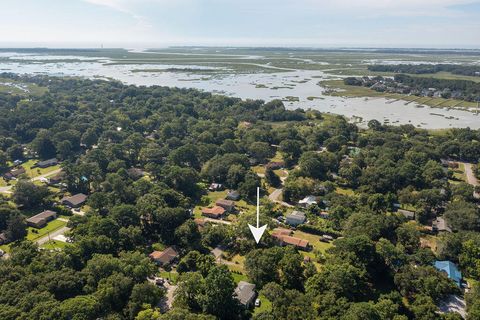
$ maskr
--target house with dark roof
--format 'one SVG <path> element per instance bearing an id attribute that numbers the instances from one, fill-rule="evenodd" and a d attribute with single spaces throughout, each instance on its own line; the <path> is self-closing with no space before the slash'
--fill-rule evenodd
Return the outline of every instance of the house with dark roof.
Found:
<path id="1" fill-rule="evenodd" d="M 57 165 L 58 164 L 58 160 L 55 158 L 54 158 L 46 160 L 37 162 L 33 167 L 46 168 Z"/>
<path id="2" fill-rule="evenodd" d="M 283 161 L 275 161 L 267 163 L 266 168 L 272 169 L 273 170 L 277 170 L 285 167 L 285 162 Z"/>
<path id="3" fill-rule="evenodd" d="M 235 203 L 231 200 L 224 199 L 220 199 L 215 202 L 215 205 L 221 207 L 225 209 L 225 211 L 230 212 L 234 211 L 235 207 Z"/>
<path id="4" fill-rule="evenodd" d="M 48 184 L 51 185 L 55 185 L 61 183 L 65 176 L 65 173 L 63 172 L 59 172 L 59 173 L 49 178 L 48 179 Z"/>
<path id="5" fill-rule="evenodd" d="M 61 199 L 61 203 L 71 208 L 77 208 L 82 206 L 86 201 L 88 197 L 84 194 L 80 193 L 70 197 L 65 197 Z"/>
<path id="6" fill-rule="evenodd" d="M 162 251 L 153 251 L 153 252 L 149 254 L 150 259 L 160 266 L 171 265 L 177 261 L 179 257 L 179 253 L 176 247 L 172 246 L 173 247 L 169 247 Z"/>
<path id="7" fill-rule="evenodd" d="M 224 215 L 226 211 L 223 207 L 217 206 L 215 206 L 211 208 L 202 208 L 202 215 L 210 218 L 217 219 L 221 219 Z"/>
<path id="8" fill-rule="evenodd" d="M 462 275 L 458 268 L 456 264 L 450 261 L 435 261 L 434 265 L 437 270 L 441 271 L 446 273 L 449 279 L 453 280 L 457 285 L 459 288 L 461 285 L 462 279 Z"/>
<path id="9" fill-rule="evenodd" d="M 27 219 L 26 220 L 28 226 L 39 229 L 44 227 L 48 224 L 47 223 L 57 218 L 57 213 L 53 211 L 49 210 L 47 210 L 38 214 Z"/>
<path id="10" fill-rule="evenodd" d="M 142 169 L 138 168 L 137 168 L 131 167 L 133 168 L 129 168 L 127 171 L 128 176 L 133 180 L 137 180 L 141 178 L 145 175 L 145 173 Z"/>
<path id="11" fill-rule="evenodd" d="M 246 308 L 249 308 L 253 306 L 255 299 L 257 295 L 255 291 L 255 284 L 249 283 L 245 281 L 240 281 L 235 289 L 235 296 L 238 301 Z"/>
<path id="12" fill-rule="evenodd" d="M 293 211 L 292 213 L 286 216 L 286 223 L 292 226 L 297 226 L 304 223 L 306 220 L 306 218 L 305 213 L 298 211 Z"/>
<path id="13" fill-rule="evenodd" d="M 25 168 L 21 167 L 17 167 L 13 169 L 12 169 L 4 175 L 4 178 L 7 180 L 12 180 L 17 178 L 21 175 L 26 173 L 26 172 Z"/>

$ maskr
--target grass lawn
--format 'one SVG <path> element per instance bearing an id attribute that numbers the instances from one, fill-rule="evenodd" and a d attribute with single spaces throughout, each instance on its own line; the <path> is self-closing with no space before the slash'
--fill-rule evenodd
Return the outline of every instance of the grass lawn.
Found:
<path id="1" fill-rule="evenodd" d="M 282 155 L 280 151 L 276 151 L 276 153 L 274 157 L 269 160 L 272 162 L 279 162 L 284 160 Z"/>
<path id="2" fill-rule="evenodd" d="M 239 272 L 243 274 L 245 272 L 244 270 L 244 266 L 245 258 L 246 257 L 238 255 L 233 256 L 230 262 L 235 263 L 232 265 L 228 265 L 226 266 L 230 269 L 228 270 Z"/>
<path id="3" fill-rule="evenodd" d="M 349 188 L 337 187 L 335 191 L 337 193 L 342 195 L 353 196 L 355 195 L 355 191 L 354 193 L 353 189 Z"/>
<path id="4" fill-rule="evenodd" d="M 47 249 L 50 250 L 62 250 L 68 245 L 66 242 L 55 240 L 51 240 L 41 246 L 41 248 Z"/>
<path id="5" fill-rule="evenodd" d="M 430 247 L 435 254 L 437 250 L 437 245 L 439 238 L 435 236 L 431 235 L 425 235 L 420 238 L 421 245 L 424 247 Z"/>
<path id="6" fill-rule="evenodd" d="M 178 279 L 179 275 L 175 270 L 170 271 L 170 272 L 162 270 L 157 273 L 157 276 L 170 280 L 173 284 L 177 284 L 176 283 Z"/>
<path id="7" fill-rule="evenodd" d="M 260 294 L 259 293 L 258 299 L 260 299 L 261 303 L 260 307 L 254 309 L 254 310 L 253 314 L 256 315 L 262 312 L 267 312 L 271 310 L 272 310 L 272 304 L 264 295 Z"/>
<path id="8" fill-rule="evenodd" d="M 36 229 L 31 227 L 27 228 L 28 232 L 27 237 L 28 240 L 33 241 L 45 236 L 49 233 L 57 230 L 65 226 L 66 226 L 67 222 L 56 219 L 48 223 L 44 228 L 40 229 Z M 38 232 L 34 232 L 34 230 L 36 231 Z"/>
<path id="9" fill-rule="evenodd" d="M 2 245 L 1 244 L 0 249 L 7 253 L 11 252 L 10 251 L 10 246 L 8 245 Z"/>
<path id="10" fill-rule="evenodd" d="M 262 165 L 259 165 L 255 166 L 251 167 L 251 168 L 255 173 L 260 174 L 265 174 L 265 167 Z"/>
<path id="11" fill-rule="evenodd" d="M 46 168 L 30 168 L 39 160 L 33 159 L 32 159 L 22 164 L 22 167 L 24 167 L 26 171 L 26 173 L 30 178 L 34 178 L 43 175 L 47 174 L 60 168 L 60 165 L 57 165 Z"/>
<path id="12" fill-rule="evenodd" d="M 316 260 L 315 262 L 316 259 L 314 251 L 317 250 L 323 253 L 329 248 L 333 247 L 332 243 L 321 242 L 320 240 L 320 236 L 307 233 L 297 230 L 293 233 L 293 236 L 299 238 L 303 239 L 308 240 L 310 244 L 313 248 L 313 250 L 307 252 L 305 251 L 299 251 L 303 256 L 308 257 L 310 258 L 318 270 L 322 269 L 321 268 L 321 266 Z"/>
<path id="13" fill-rule="evenodd" d="M 241 281 L 248 281 L 248 277 L 246 275 L 242 274 L 232 273 L 233 278 L 236 284 L 237 282 L 237 284 Z"/>
<path id="14" fill-rule="evenodd" d="M 459 163 L 459 167 L 457 169 L 453 169 L 453 177 L 452 181 L 453 183 L 464 182 L 466 181 L 465 167 L 463 163 Z"/>

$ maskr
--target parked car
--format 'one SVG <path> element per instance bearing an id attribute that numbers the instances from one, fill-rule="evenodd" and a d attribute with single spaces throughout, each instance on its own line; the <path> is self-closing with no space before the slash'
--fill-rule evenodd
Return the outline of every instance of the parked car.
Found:
<path id="1" fill-rule="evenodd" d="M 261 305 L 261 301 L 258 297 L 255 301 L 255 307 L 260 307 Z"/>
<path id="2" fill-rule="evenodd" d="M 162 278 L 156 278 L 155 280 L 155 284 L 158 286 L 163 286 L 165 282 L 166 281 Z"/>

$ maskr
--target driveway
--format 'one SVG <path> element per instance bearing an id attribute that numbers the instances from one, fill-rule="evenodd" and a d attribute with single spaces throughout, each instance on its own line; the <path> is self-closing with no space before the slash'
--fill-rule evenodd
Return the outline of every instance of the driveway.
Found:
<path id="1" fill-rule="evenodd" d="M 282 195 L 283 189 L 276 189 L 269 195 L 269 199 L 273 202 L 278 203 L 286 207 L 293 207 L 293 205 L 291 205 L 283 201 L 279 200 L 279 197 Z"/>
<path id="2" fill-rule="evenodd" d="M 477 178 L 474 173 L 473 164 L 469 163 L 459 163 L 464 165 L 466 178 L 468 183 L 475 187 L 480 185 L 480 184 Z M 478 199 L 479 197 L 480 199 L 480 194 L 476 192 L 474 192 L 474 197 Z"/>
<path id="3" fill-rule="evenodd" d="M 36 240 L 35 241 L 39 246 L 43 245 L 57 236 L 62 235 L 66 232 L 70 230 L 70 228 L 66 227 L 62 227 Z"/>
<path id="4" fill-rule="evenodd" d="M 40 180 L 59 173 L 63 170 L 60 168 L 47 173 L 30 179 L 30 181 L 35 182 L 33 181 L 38 181 Z M 13 186 L 7 186 L 5 187 L 0 187 L 0 193 L 8 193 L 8 194 L 12 193 L 11 188 L 12 190 Z"/>

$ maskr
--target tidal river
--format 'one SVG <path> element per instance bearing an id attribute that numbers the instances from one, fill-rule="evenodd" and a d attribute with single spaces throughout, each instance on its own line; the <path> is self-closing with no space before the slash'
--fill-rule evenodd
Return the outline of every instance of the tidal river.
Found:
<path id="1" fill-rule="evenodd" d="M 473 113 L 459 110 L 449 110 L 424 106 L 418 106 L 413 103 L 407 105 L 402 101 L 392 102 L 382 98 L 354 98 L 332 97 L 324 94 L 325 89 L 317 84 L 323 79 L 331 79 L 332 76 L 319 71 L 297 70 L 288 72 L 243 74 L 229 73 L 227 69 L 221 69 L 221 74 L 216 74 L 196 72 L 178 72 L 179 69 L 190 68 L 206 69 L 206 67 L 186 65 L 107 64 L 108 59 L 92 60 L 91 58 L 71 56 L 67 59 L 63 56 L 27 55 L 12 52 L 0 54 L 0 72 L 10 72 L 22 74 L 44 74 L 60 76 L 78 76 L 94 78 L 116 79 L 128 84 L 143 85 L 157 85 L 175 87 L 194 88 L 210 92 L 248 99 L 261 99 L 267 101 L 274 99 L 283 99 L 287 108 L 292 109 L 298 108 L 311 109 L 343 115 L 351 119 L 355 119 L 358 124 L 363 126 L 372 119 L 391 124 L 411 124 L 415 126 L 430 129 L 435 129 L 459 127 L 469 127 L 475 129 L 480 129 L 480 116 Z M 167 72 L 168 68 L 177 68 L 176 72 Z M 17 61 L 9 61 L 8 57 L 14 57 Z M 23 57 L 28 58 L 23 61 L 18 61 Z"/>

